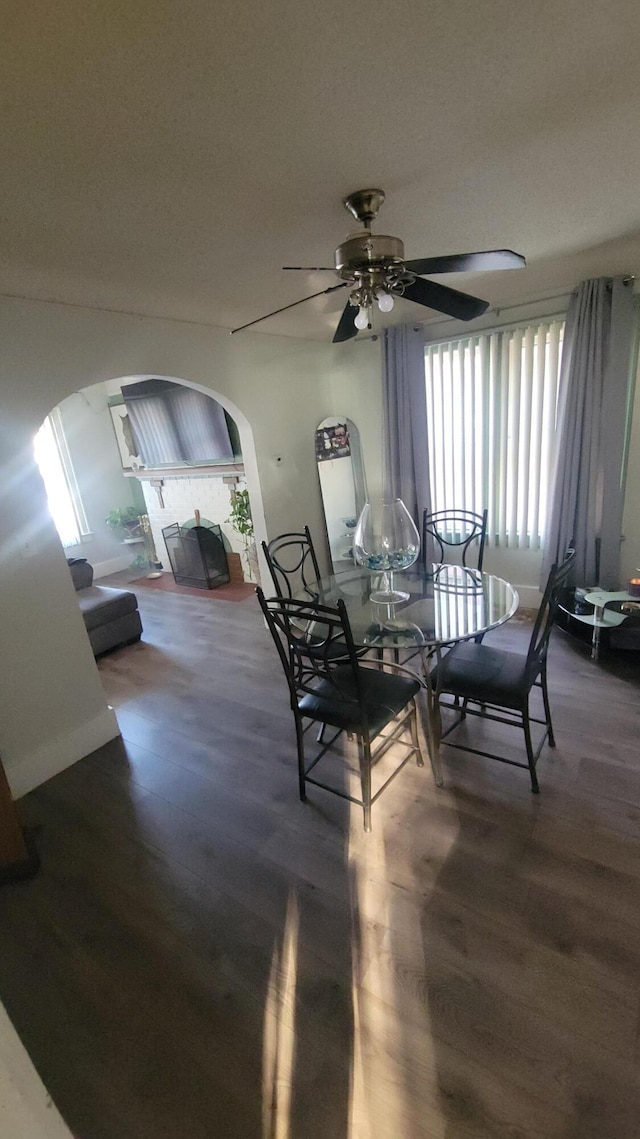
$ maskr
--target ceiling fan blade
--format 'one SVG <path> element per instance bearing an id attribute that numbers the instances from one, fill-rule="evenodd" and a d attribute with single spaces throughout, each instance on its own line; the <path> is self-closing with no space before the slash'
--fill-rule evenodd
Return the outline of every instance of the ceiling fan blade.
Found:
<path id="1" fill-rule="evenodd" d="M 339 289 L 347 287 L 347 281 L 342 283 L 332 286 L 284 306 L 250 322 L 231 330 L 230 333 L 233 334 L 248 328 L 267 319 L 272 316 L 279 314 L 307 301 L 323 295 L 331 293 Z"/>
<path id="2" fill-rule="evenodd" d="M 414 283 L 406 287 L 402 295 L 406 299 L 464 321 L 471 320 L 483 314 L 489 306 L 488 302 L 431 281 L 418 278 Z"/>
<path id="3" fill-rule="evenodd" d="M 405 262 L 405 268 L 410 271 L 422 275 L 436 275 L 442 273 L 475 271 L 479 272 L 523 268 L 527 263 L 523 256 L 510 250 L 493 250 L 451 255 L 414 260 Z"/>
<path id="4" fill-rule="evenodd" d="M 333 339 L 333 343 L 339 343 L 354 338 L 357 334 L 358 330 L 355 325 L 355 318 L 359 311 L 357 307 L 352 305 L 348 302 L 344 309 L 334 335 Z"/>
<path id="5" fill-rule="evenodd" d="M 328 271 L 335 272 L 335 267 L 312 267 L 288 266 L 284 266 L 282 271 L 303 271 L 307 272 Z"/>

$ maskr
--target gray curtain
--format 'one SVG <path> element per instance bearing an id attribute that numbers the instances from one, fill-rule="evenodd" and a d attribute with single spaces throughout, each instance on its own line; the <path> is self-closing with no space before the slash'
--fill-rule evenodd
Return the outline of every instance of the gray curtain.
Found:
<path id="1" fill-rule="evenodd" d="M 557 455 L 551 485 L 550 509 L 542 564 L 541 589 L 552 564 L 561 561 L 569 544 L 576 545 L 574 576 L 576 583 L 608 589 L 618 589 L 621 533 L 624 492 L 624 460 L 630 390 L 635 359 L 637 304 L 631 287 L 619 279 L 600 278 L 584 281 L 572 296 L 566 322 L 560 379 L 557 427 Z"/>
<path id="2" fill-rule="evenodd" d="M 386 497 L 401 498 L 420 530 L 424 508 L 430 509 L 430 503 L 424 339 L 423 331 L 406 325 L 387 328 L 384 332 L 383 351 L 383 411 L 384 493 Z"/>

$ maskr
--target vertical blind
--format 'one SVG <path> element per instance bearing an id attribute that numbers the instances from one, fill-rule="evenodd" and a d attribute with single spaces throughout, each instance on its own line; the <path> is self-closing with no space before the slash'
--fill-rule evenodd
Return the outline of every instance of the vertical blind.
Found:
<path id="1" fill-rule="evenodd" d="M 169 381 L 152 379 L 123 388 L 123 396 L 138 451 L 145 466 L 154 467 L 173 464 L 233 461 L 234 454 L 224 411 L 217 401 L 201 392 Z"/>
<path id="2" fill-rule="evenodd" d="M 427 347 L 425 357 L 427 417 L 432 503 L 433 510 L 466 509 L 479 513 L 488 508 L 488 541 L 494 545 L 513 547 L 539 547 L 543 539 L 554 446 L 558 385 L 564 320 L 556 319 L 461 338 Z"/>

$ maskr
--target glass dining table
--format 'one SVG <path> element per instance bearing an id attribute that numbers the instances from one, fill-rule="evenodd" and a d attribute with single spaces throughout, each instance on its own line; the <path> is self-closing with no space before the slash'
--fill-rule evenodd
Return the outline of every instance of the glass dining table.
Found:
<path id="1" fill-rule="evenodd" d="M 391 650 L 395 667 L 407 669 L 419 680 L 426 695 L 427 716 L 424 725 L 434 777 L 438 785 L 442 785 L 439 750 L 441 731 L 439 693 L 432 683 L 432 671 L 439 661 L 442 650 L 460 641 L 471 639 L 503 624 L 515 614 L 519 603 L 518 592 L 508 582 L 489 573 L 452 565 L 433 564 L 427 569 L 415 566 L 407 570 L 394 572 L 394 587 L 408 595 L 408 600 L 390 604 L 373 601 L 371 595 L 379 590 L 380 575 L 360 566 L 355 566 L 343 572 L 325 577 L 294 597 L 308 601 L 311 596 L 321 604 L 334 605 L 341 599 L 345 605 L 357 649 L 377 650 L 380 658 L 386 650 Z M 410 668 L 410 661 L 419 658 L 419 668 Z"/>

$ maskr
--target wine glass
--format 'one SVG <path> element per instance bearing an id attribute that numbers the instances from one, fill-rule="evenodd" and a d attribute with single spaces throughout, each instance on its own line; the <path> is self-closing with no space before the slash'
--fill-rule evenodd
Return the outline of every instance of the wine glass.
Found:
<path id="1" fill-rule="evenodd" d="M 420 540 L 417 528 L 403 501 L 398 498 L 384 503 L 376 511 L 368 501 L 362 511 L 355 531 L 353 549 L 355 561 L 369 569 L 373 573 L 382 574 L 382 588 L 370 595 L 372 601 L 387 604 L 408 600 L 410 595 L 404 591 L 394 589 L 393 570 L 404 570 L 413 565 L 419 556 Z"/>

